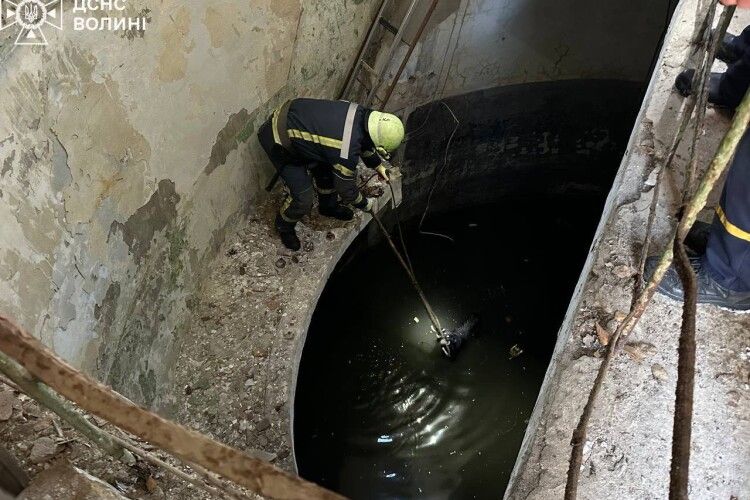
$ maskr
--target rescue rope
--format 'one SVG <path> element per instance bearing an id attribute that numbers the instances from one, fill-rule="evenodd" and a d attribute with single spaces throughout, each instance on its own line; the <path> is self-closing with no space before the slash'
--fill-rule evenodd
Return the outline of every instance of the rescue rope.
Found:
<path id="1" fill-rule="evenodd" d="M 392 208 L 396 222 L 403 254 L 407 263 L 412 274 L 415 274 L 413 266 L 407 250 L 405 237 L 404 236 L 400 219 L 397 208 L 395 202 L 396 197 L 395 192 L 391 183 L 389 181 L 388 185 L 390 189 L 391 193 Z"/>
<path id="2" fill-rule="evenodd" d="M 448 104 L 441 100 L 441 103 L 449 112 L 455 122 L 454 128 L 447 141 L 442 165 L 439 169 L 436 167 L 435 171 L 428 195 L 427 200 L 418 228 L 419 234 L 434 236 L 444 238 L 448 240 L 452 243 L 455 243 L 454 239 L 447 235 L 440 233 L 428 231 L 424 231 L 422 228 L 428 213 L 433 195 L 437 185 L 438 181 L 442 175 L 447 165 L 448 159 L 448 155 L 453 138 L 460 124 L 460 122 Z"/>

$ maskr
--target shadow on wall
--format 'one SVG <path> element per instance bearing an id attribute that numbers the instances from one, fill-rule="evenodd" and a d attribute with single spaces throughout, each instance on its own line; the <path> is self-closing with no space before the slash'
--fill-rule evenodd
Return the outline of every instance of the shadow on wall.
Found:
<path id="1" fill-rule="evenodd" d="M 423 105 L 410 115 L 407 124 L 407 140 L 404 152 L 404 213 L 411 215 L 423 211 L 431 185 L 435 182 L 430 208 L 431 213 L 447 209 L 489 202 L 499 197 L 512 198 L 523 192 L 526 197 L 545 194 L 599 193 L 604 199 L 618 167 L 642 97 L 643 85 L 630 82 L 603 80 L 586 81 L 571 80 L 508 86 L 474 92 Z M 448 140 L 455 125 L 448 106 L 460 123 L 447 151 Z"/>

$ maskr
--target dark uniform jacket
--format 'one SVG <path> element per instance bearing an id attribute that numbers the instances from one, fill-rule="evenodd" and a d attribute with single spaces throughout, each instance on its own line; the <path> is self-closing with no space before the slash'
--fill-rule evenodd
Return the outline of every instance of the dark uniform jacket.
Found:
<path id="1" fill-rule="evenodd" d="M 375 152 L 375 147 L 367 131 L 367 120 L 371 111 L 355 103 L 305 98 L 297 98 L 289 103 L 286 115 L 286 133 L 288 134 L 290 153 L 301 158 L 331 165 L 338 180 L 335 185 L 344 204 L 357 204 L 363 200 L 356 186 L 356 168 L 360 156 L 367 167 L 376 168 L 381 162 L 379 157 Z M 284 140 L 282 127 L 283 119 L 279 117 L 279 109 L 272 115 L 272 126 L 275 144 L 283 145 Z"/>

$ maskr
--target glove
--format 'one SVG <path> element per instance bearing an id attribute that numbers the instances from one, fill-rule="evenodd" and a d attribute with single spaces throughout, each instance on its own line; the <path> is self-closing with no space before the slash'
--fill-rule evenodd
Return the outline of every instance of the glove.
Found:
<path id="1" fill-rule="evenodd" d="M 390 178 L 389 173 L 390 168 L 385 165 L 382 164 L 377 167 L 376 166 L 376 170 L 381 179 L 387 182 L 390 182 Z"/>

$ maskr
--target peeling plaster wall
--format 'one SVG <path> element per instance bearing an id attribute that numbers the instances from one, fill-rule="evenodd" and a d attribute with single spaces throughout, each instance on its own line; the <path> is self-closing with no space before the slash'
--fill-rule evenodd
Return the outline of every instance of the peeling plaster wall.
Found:
<path id="1" fill-rule="evenodd" d="M 72 363 L 84 368 L 136 400 L 150 404 L 172 363 L 172 348 L 183 330 L 194 290 L 229 226 L 257 200 L 272 171 L 255 138 L 254 131 L 276 105 L 293 96 L 331 97 L 341 84 L 378 5 L 375 1 L 262 0 L 243 4 L 224 0 L 155 1 L 129 0 L 125 16 L 147 15 L 147 29 L 137 32 L 73 31 L 71 5 L 66 5 L 67 18 L 63 32 L 47 30 L 48 47 L 12 47 L 13 35 L 5 31 L 0 39 L 0 277 L 0 313 L 13 317 Z"/>
<path id="2" fill-rule="evenodd" d="M 646 79 L 655 49 L 669 14 L 670 4 L 669 0 L 634 0 L 630 2 L 603 2 L 596 0 L 528 0 L 521 2 L 514 0 L 440 0 L 402 75 L 387 108 L 395 110 L 416 106 L 436 99 L 493 87 L 535 82 L 576 79 L 600 79 L 642 82 Z M 409 25 L 405 39 L 411 41 L 431 0 L 421 0 Z M 402 44 L 389 71 L 394 75 L 408 47 Z M 401 18 L 409 2 L 400 2 L 399 11 L 388 15 L 395 20 Z"/>

